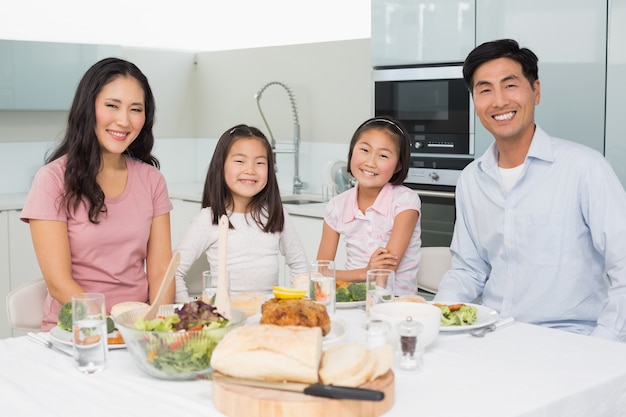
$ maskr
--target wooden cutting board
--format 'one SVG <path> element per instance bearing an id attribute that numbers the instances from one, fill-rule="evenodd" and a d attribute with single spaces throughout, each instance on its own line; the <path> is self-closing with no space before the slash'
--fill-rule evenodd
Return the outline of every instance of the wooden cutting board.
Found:
<path id="1" fill-rule="evenodd" d="M 393 406 L 395 393 L 394 375 L 392 370 L 361 387 L 382 391 L 386 394 L 383 401 L 374 401 L 338 400 L 311 396 L 300 393 L 228 384 L 219 382 L 212 382 L 212 396 L 215 407 L 221 412 L 230 417 L 322 417 L 330 416 L 353 417 L 376 417 L 385 413 Z"/>

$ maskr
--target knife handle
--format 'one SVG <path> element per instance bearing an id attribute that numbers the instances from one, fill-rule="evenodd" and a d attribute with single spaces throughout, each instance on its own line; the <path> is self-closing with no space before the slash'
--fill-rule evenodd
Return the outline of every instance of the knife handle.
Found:
<path id="1" fill-rule="evenodd" d="M 309 386 L 304 389 L 304 394 L 321 397 L 337 399 L 347 399 L 373 401 L 382 401 L 384 398 L 384 392 L 375 390 L 329 385 L 325 385 L 320 383 L 316 383 Z"/>

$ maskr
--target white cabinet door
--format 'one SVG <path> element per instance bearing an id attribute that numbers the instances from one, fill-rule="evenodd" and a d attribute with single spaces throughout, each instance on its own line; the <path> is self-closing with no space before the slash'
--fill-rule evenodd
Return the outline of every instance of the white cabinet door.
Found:
<path id="1" fill-rule="evenodd" d="M 11 289 L 10 280 L 9 253 L 9 245 L 8 212 L 6 211 L 0 211 L 0 339 L 11 337 L 11 330 L 7 321 L 6 308 L 6 296 Z"/>
<path id="2" fill-rule="evenodd" d="M 539 57 L 539 78 L 541 82 L 541 103 L 535 108 L 536 122 L 550 135 L 579 142 L 604 153 L 604 135 L 606 51 L 607 1 L 567 0 L 525 0 L 476 0 L 476 44 L 502 38 L 516 39 L 522 46 L 530 48 Z M 481 155 L 493 140 L 491 136 L 483 127 L 480 121 L 476 119 L 475 146 L 477 155 Z M 624 43 L 621 36 L 617 42 Z"/>
<path id="3" fill-rule="evenodd" d="M 323 224 L 323 219 L 318 217 L 310 217 L 291 214 L 290 216 L 292 219 L 297 230 L 305 250 L 309 262 L 316 259 L 319 246 L 321 239 Z M 345 245 L 342 238 L 338 246 L 335 258 L 336 268 L 342 270 L 345 266 L 345 261 L 346 257 L 345 250 Z M 289 284 L 288 278 L 284 283 Z M 284 277 L 288 277 L 287 273 L 285 273 Z"/>
<path id="4" fill-rule="evenodd" d="M 10 267 L 11 269 L 11 287 L 14 288 L 18 286 L 42 277 L 38 262 L 35 253 L 28 223 L 25 223 L 20 220 L 21 210 L 10 210 L 8 213 Z"/>
<path id="5" fill-rule="evenodd" d="M 416 0 L 371 0 L 371 63 L 372 67 L 437 63 L 462 62 L 474 46 L 475 32 L 475 0 L 440 0 L 436 1 Z"/>
<path id="6" fill-rule="evenodd" d="M 626 188 L 626 140 L 624 140 L 624 97 L 626 97 L 626 83 L 624 79 L 626 75 L 626 36 L 626 0 L 610 0 L 609 5 L 608 52 L 607 82 L 606 86 L 607 92 L 606 115 L 606 133 L 605 154 L 623 184 Z"/>
<path id="7" fill-rule="evenodd" d="M 173 209 L 170 216 L 171 222 L 172 248 L 175 249 L 192 219 L 201 211 L 201 202 L 176 199 L 171 199 L 173 205 Z M 185 280 L 190 296 L 197 296 L 201 294 L 202 286 L 201 275 L 202 271 L 210 269 L 206 256 L 202 255 L 192 266 L 188 272 Z"/>

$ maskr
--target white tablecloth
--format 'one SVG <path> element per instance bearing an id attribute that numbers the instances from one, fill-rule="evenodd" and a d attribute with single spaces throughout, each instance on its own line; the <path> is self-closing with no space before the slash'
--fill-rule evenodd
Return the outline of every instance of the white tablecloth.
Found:
<path id="1" fill-rule="evenodd" d="M 551 417 L 560 416 L 577 417 L 626 416 L 626 344 L 607 341 L 516 322 L 478 339 L 465 334 L 441 334 L 424 354 L 424 366 L 421 371 L 408 373 L 396 369 L 396 391 L 395 406 L 385 416 L 472 417 L 540 416 Z M 24 337 L 0 340 L 0 409 L 3 415 L 90 416 L 179 416 L 184 415 L 223 416 L 214 408 L 211 398 L 211 383 L 205 380 L 185 381 L 161 381 L 145 375 L 135 366 L 126 350 L 111 350 L 107 367 L 101 374 L 84 375 L 73 368 L 72 358 L 41 346 Z M 365 340 L 362 328 L 365 313 L 359 310 L 339 310 L 351 325 L 346 339 Z"/>

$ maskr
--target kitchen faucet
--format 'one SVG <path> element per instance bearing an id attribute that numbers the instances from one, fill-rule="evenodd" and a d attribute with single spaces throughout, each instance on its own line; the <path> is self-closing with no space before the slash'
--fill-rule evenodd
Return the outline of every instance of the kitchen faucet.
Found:
<path id="1" fill-rule="evenodd" d="M 299 176 L 299 158 L 300 136 L 300 128 L 298 115 L 294 96 L 290 88 L 282 82 L 272 81 L 264 85 L 255 95 L 257 106 L 269 133 L 274 156 L 278 153 L 294 153 L 294 167 L 293 190 L 293 194 L 300 194 L 302 189 L 305 188 L 306 184 L 302 182 Z M 288 94 L 292 110 L 294 121 L 294 132 L 293 145 L 292 149 L 276 149 L 276 143 L 271 130 L 261 108 L 260 101 L 262 94 L 268 87 L 273 85 L 277 85 L 283 87 Z"/>

